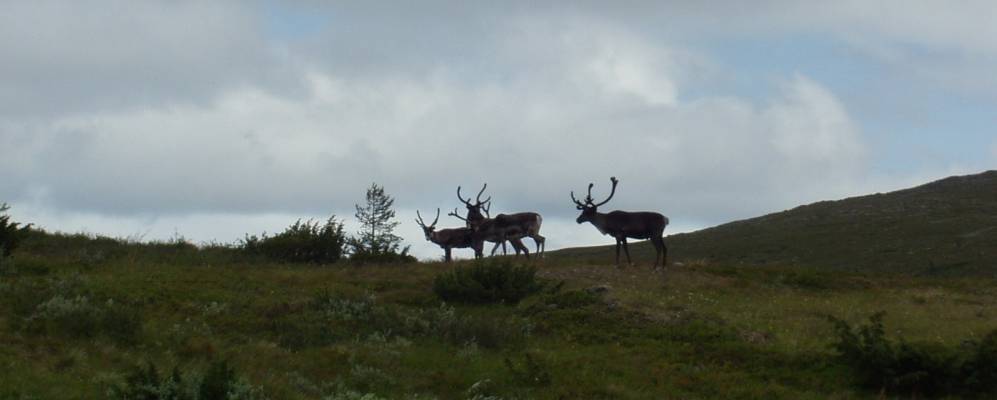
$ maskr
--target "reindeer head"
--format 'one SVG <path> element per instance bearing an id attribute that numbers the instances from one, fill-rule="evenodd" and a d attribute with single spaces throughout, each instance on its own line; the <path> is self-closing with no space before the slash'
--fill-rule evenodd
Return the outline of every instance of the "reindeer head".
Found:
<path id="1" fill-rule="evenodd" d="M 468 211 L 465 221 L 469 227 L 473 227 L 477 225 L 486 218 L 482 213 L 482 208 L 487 212 L 489 203 L 491 198 L 490 196 L 483 201 L 480 198 L 487 187 L 487 183 L 485 183 L 477 195 L 473 204 L 470 198 L 465 200 L 461 195 L 461 188 L 459 185 L 457 191 L 457 196 L 460 201 L 465 204 Z"/>
<path id="2" fill-rule="evenodd" d="M 438 220 L 440 211 L 438 207 L 436 217 L 432 223 L 428 227 L 424 222 L 418 210 L 417 211 L 417 217 L 416 221 L 424 231 L 425 236 L 427 241 L 432 241 L 432 237 L 435 230 L 435 226 Z"/>
<path id="3" fill-rule="evenodd" d="M 572 190 L 571 195 L 572 199 L 576 205 L 576 208 L 582 212 L 575 221 L 580 224 L 591 220 L 596 213 L 598 207 L 607 203 L 612 198 L 615 193 L 615 190 L 619 181 L 615 177 L 611 177 L 612 187 L 609 197 L 600 203 L 596 204 L 593 199 L 591 193 L 594 183 L 590 183 L 588 187 L 588 193 L 583 202 L 578 201 L 575 197 Z"/>

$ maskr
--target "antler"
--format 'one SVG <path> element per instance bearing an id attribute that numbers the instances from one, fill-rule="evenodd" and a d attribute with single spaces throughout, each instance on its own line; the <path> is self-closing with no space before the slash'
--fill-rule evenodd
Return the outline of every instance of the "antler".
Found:
<path id="1" fill-rule="evenodd" d="M 461 195 L 461 186 L 458 186 L 457 192 L 457 196 L 459 200 L 469 207 L 480 207 L 482 204 L 487 203 L 491 200 L 491 196 L 482 202 L 480 198 L 488 186 L 486 182 L 475 198 L 476 204 L 472 204 L 469 197 L 466 201 Z"/>
<path id="2" fill-rule="evenodd" d="M 417 209 L 417 219 L 415 219 L 415 222 L 422 227 L 425 227 L 424 221 L 422 219 L 421 215 Z"/>
<path id="3" fill-rule="evenodd" d="M 426 227 L 425 223 L 421 216 L 420 212 L 417 209 L 417 215 L 418 219 L 415 221 L 421 226 Z M 440 210 L 438 207 L 436 217 L 433 222 L 433 223 L 428 226 L 430 227 L 435 227 L 435 226 L 438 221 Z"/>
<path id="4" fill-rule="evenodd" d="M 619 181 L 616 177 L 611 177 L 612 187 L 611 192 L 608 198 L 600 203 L 593 205 L 596 207 L 600 206 L 607 203 L 607 202 L 611 200 L 615 193 L 616 188 Z M 592 184 L 590 184 L 590 192 L 591 190 Z M 591 194 L 589 197 L 590 197 L 591 200 Z"/>
<path id="5" fill-rule="evenodd" d="M 469 198 L 466 200 L 462 198 L 461 193 L 461 186 L 458 186 L 457 191 L 457 196 L 459 200 L 468 206 L 472 206 L 472 204 L 470 202 L 470 198 Z"/>
<path id="6" fill-rule="evenodd" d="M 573 201 L 578 207 L 584 207 L 584 204 L 576 199 L 573 193 L 573 191 L 571 191 L 570 194 Z"/>
<path id="7" fill-rule="evenodd" d="M 487 203 L 491 200 L 491 196 L 489 196 L 483 203 L 479 197 L 483 194 L 487 187 L 487 183 L 484 183 L 483 188 L 479 192 L 476 198 L 477 205 L 481 205 L 485 203 Z"/>
<path id="8" fill-rule="evenodd" d="M 448 212 L 448 216 L 452 216 L 457 218 L 465 222 L 467 222 L 466 218 L 462 217 L 458 214 L 458 210 L 456 207 L 453 212 L 449 213 Z"/>
<path id="9" fill-rule="evenodd" d="M 488 201 L 482 206 L 482 210 L 483 210 L 487 218 L 491 219 L 490 214 L 490 207 L 491 205 L 490 200 L 490 196 Z"/>
<path id="10" fill-rule="evenodd" d="M 616 177 L 611 177 L 612 187 L 611 193 L 608 198 L 601 202 L 597 204 L 595 204 L 591 193 L 594 183 L 589 183 L 587 195 L 583 202 L 578 201 L 571 190 L 571 197 L 573 201 L 578 207 L 580 209 L 587 207 L 597 207 L 607 203 L 614 196 L 618 181 Z"/>

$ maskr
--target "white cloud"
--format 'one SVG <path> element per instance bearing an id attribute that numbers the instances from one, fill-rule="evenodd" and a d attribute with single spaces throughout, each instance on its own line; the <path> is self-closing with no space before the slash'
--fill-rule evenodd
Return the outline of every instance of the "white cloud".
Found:
<path id="1" fill-rule="evenodd" d="M 803 76 L 787 82 L 783 96 L 762 109 L 733 98 L 704 99 L 689 103 L 630 102 L 611 90 L 578 98 L 575 77 L 605 55 L 594 53 L 566 64 L 562 80 L 523 74 L 516 77 L 537 90 L 490 85 L 464 85 L 440 77 L 349 81 L 315 71 L 307 74 L 311 94 L 303 98 L 282 97 L 252 88 L 229 91 L 208 107 L 185 106 L 78 115 L 29 126 L 30 135 L 8 126 L 2 137 L 23 143 L 0 151 L 16 186 L 7 190 L 51 207 L 114 215 L 181 215 L 215 213 L 322 213 L 332 209 L 349 209 L 371 180 L 385 184 L 401 203 L 428 207 L 454 205 L 453 187 L 488 181 L 500 211 L 535 210 L 554 217 L 574 214 L 566 194 L 595 179 L 601 185 L 610 174 L 622 177 L 621 193 L 611 206 L 663 210 L 675 217 L 709 221 L 748 216 L 762 207 L 795 203 L 804 192 L 807 198 L 835 193 L 828 180 L 847 178 L 862 157 L 862 145 L 846 113 L 827 90 Z M 653 71 L 642 56 L 627 57 L 625 52 L 614 56 L 615 61 Z M 559 42 L 546 50 L 559 53 Z"/>
<path id="2" fill-rule="evenodd" d="M 534 210 L 543 213 L 550 246 L 604 243 L 594 228 L 576 225 L 568 191 L 581 191 L 592 180 L 604 194 L 611 174 L 623 179 L 618 194 L 608 208 L 662 210 L 682 230 L 856 192 L 863 185 L 869 151 L 860 128 L 831 89 L 802 73 L 784 78 L 770 98 L 759 100 L 720 95 L 683 96 L 716 64 L 679 41 L 592 13 L 496 18 L 451 41 L 431 27 L 428 36 L 442 44 L 428 47 L 409 25 L 359 24 L 355 33 L 333 30 L 314 42 L 286 44 L 279 56 L 260 31 L 260 16 L 239 8 L 240 3 L 184 3 L 179 8 L 119 3 L 109 11 L 48 7 L 46 28 L 39 39 L 22 43 L 9 38 L 30 36 L 36 28 L 24 23 L 0 25 L 0 47 L 15 60 L 0 67 L 0 82 L 27 94 L 27 102 L 0 115 L 0 197 L 30 211 L 34 222 L 60 230 L 99 229 L 122 235 L 149 232 L 151 238 L 178 232 L 196 239 L 230 241 L 246 233 L 280 229 L 299 217 L 352 216 L 352 207 L 372 180 L 384 185 L 397 199 L 403 235 L 421 257 L 438 253 L 411 221 L 411 209 L 455 206 L 454 186 L 476 187 L 487 181 L 498 212 Z M 866 30 L 875 24 L 842 9 L 816 19 L 831 30 L 858 20 Z M 145 17 L 106 27 L 107 14 L 123 7 Z M 728 15 L 723 29 L 756 29 L 770 19 L 742 21 Z M 59 91 L 40 83 L 52 79 L 63 87 L 77 81 L 88 83 L 60 100 Z M 940 31 L 919 40 L 941 44 L 960 39 Z M 0 106 L 19 104 L 20 95 L 0 96 Z M 0 22 L 13 23 L 20 12 L 0 13 Z M 903 27 L 875 27 L 902 36 Z M 66 37 L 82 37 L 75 50 Z M 788 26 L 792 18 L 774 16 Z"/>

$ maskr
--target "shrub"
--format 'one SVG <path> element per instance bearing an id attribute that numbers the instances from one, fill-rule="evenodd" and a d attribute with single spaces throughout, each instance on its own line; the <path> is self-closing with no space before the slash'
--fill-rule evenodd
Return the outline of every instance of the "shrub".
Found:
<path id="1" fill-rule="evenodd" d="M 27 329 L 32 332 L 66 336 L 76 338 L 93 338 L 101 335 L 122 343 L 133 343 L 141 330 L 142 322 L 140 314 L 115 303 L 111 300 L 101 303 L 91 301 L 89 297 L 83 296 L 69 298 L 57 295 L 38 305 L 35 311 L 26 321 Z"/>
<path id="2" fill-rule="evenodd" d="M 522 299 L 543 289 L 543 285 L 536 276 L 537 271 L 535 267 L 524 265 L 514 265 L 508 260 L 490 260 L 476 262 L 470 267 L 457 267 L 450 271 L 439 274 L 435 279 L 433 288 L 434 292 L 440 299 L 450 302 L 477 303 L 492 303 L 499 302 L 512 305 L 516 304 Z"/>
<path id="3" fill-rule="evenodd" d="M 410 248 L 407 246 L 400 252 L 392 250 L 372 252 L 361 246 L 356 245 L 354 241 L 350 243 L 351 250 L 350 261 L 357 264 L 381 264 L 404 263 L 413 263 L 418 261 L 415 257 L 408 254 Z"/>
<path id="4" fill-rule="evenodd" d="M 981 342 L 967 341 L 959 349 L 924 343 L 909 343 L 901 339 L 898 343 L 886 338 L 882 320 L 885 313 L 879 312 L 870 317 L 868 323 L 854 329 L 844 321 L 829 316 L 838 339 L 833 345 L 838 354 L 838 360 L 852 369 L 860 386 L 873 390 L 919 397 L 923 396 L 936 397 L 955 394 L 974 395 L 988 393 L 997 388 L 997 331 L 992 332 Z"/>
<path id="5" fill-rule="evenodd" d="M 27 235 L 30 229 L 31 224 L 19 227 L 20 223 L 12 222 L 6 212 L 10 207 L 5 203 L 0 203 L 0 258 L 8 256 L 16 249 Z"/>
<path id="6" fill-rule="evenodd" d="M 376 304 L 376 297 L 371 294 L 358 298 L 346 298 L 337 296 L 327 290 L 316 293 L 309 302 L 296 306 L 287 305 L 275 308 L 271 313 L 275 316 L 266 327 L 282 347 L 294 349 L 328 345 L 339 341 L 363 338 L 376 338 L 382 341 L 411 338 L 430 338 L 461 346 L 472 343 L 487 348 L 498 348 L 506 345 L 523 343 L 533 328 L 528 320 L 516 317 L 502 318 L 458 314 L 454 307 L 444 304 L 437 307 L 415 308 Z"/>
<path id="7" fill-rule="evenodd" d="M 108 391 L 108 397 L 117 399 L 164 400 L 249 400 L 265 398 L 261 389 L 250 385 L 244 380 L 238 378 L 234 369 L 224 360 L 210 364 L 205 372 L 193 371 L 182 374 L 178 366 L 174 366 L 170 375 L 161 377 L 157 367 L 150 362 L 144 367 L 136 367 L 126 375 L 124 385 L 114 385 Z"/>
<path id="8" fill-rule="evenodd" d="M 966 387 L 972 389 L 976 392 L 981 393 L 992 393 L 997 390 L 997 330 L 990 332 L 981 342 L 969 342 L 968 345 L 972 348 L 971 355 L 962 366 L 961 371 L 961 376 L 965 377 Z"/>
<path id="9" fill-rule="evenodd" d="M 265 232 L 261 236 L 247 235 L 241 244 L 242 250 L 250 254 L 263 256 L 276 261 L 303 263 L 334 263 L 342 257 L 344 246 L 346 240 L 343 224 L 332 216 L 323 224 L 310 220 L 303 223 L 300 219 L 290 226 L 283 232 L 269 237 Z"/>

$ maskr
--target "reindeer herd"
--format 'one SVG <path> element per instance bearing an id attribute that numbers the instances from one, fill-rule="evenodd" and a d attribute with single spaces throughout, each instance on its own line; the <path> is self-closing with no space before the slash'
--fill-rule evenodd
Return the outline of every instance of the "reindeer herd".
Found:
<path id="1" fill-rule="evenodd" d="M 506 255 L 506 241 L 510 242 L 517 256 L 522 253 L 529 259 L 529 250 L 521 240 L 526 237 L 532 238 L 536 246 L 536 255 L 543 256 L 546 240 L 540 233 L 543 218 L 536 212 L 525 212 L 510 214 L 499 214 L 493 218 L 490 214 L 491 197 L 480 200 L 487 187 L 486 182 L 472 202 L 470 197 L 464 199 L 461 194 L 461 186 L 457 187 L 457 196 L 467 209 L 466 216 L 461 217 L 457 208 L 447 214 L 465 222 L 465 227 L 435 229 L 441 212 L 438 207 L 434 221 L 427 226 L 418 210 L 416 222 L 423 228 L 426 239 L 444 249 L 446 262 L 452 261 L 452 248 L 472 248 L 476 258 L 483 257 L 484 242 L 494 243 L 491 254 L 495 254 L 500 245 Z M 658 268 L 658 257 L 664 267 L 667 257 L 667 248 L 664 243 L 663 232 L 669 221 L 664 215 L 654 212 L 640 212 L 614 211 L 607 213 L 598 213 L 597 208 L 609 202 L 614 196 L 619 180 L 611 176 L 612 189 L 609 196 L 597 204 L 592 197 L 593 182 L 589 184 L 587 197 L 582 201 L 576 200 L 573 190 L 570 194 L 577 208 L 581 213 L 575 221 L 579 224 L 589 222 L 603 234 L 616 238 L 616 263 L 618 267 L 621 247 L 626 255 L 628 264 L 632 265 L 627 242 L 628 238 L 650 240 L 657 251 L 653 268 Z"/>

